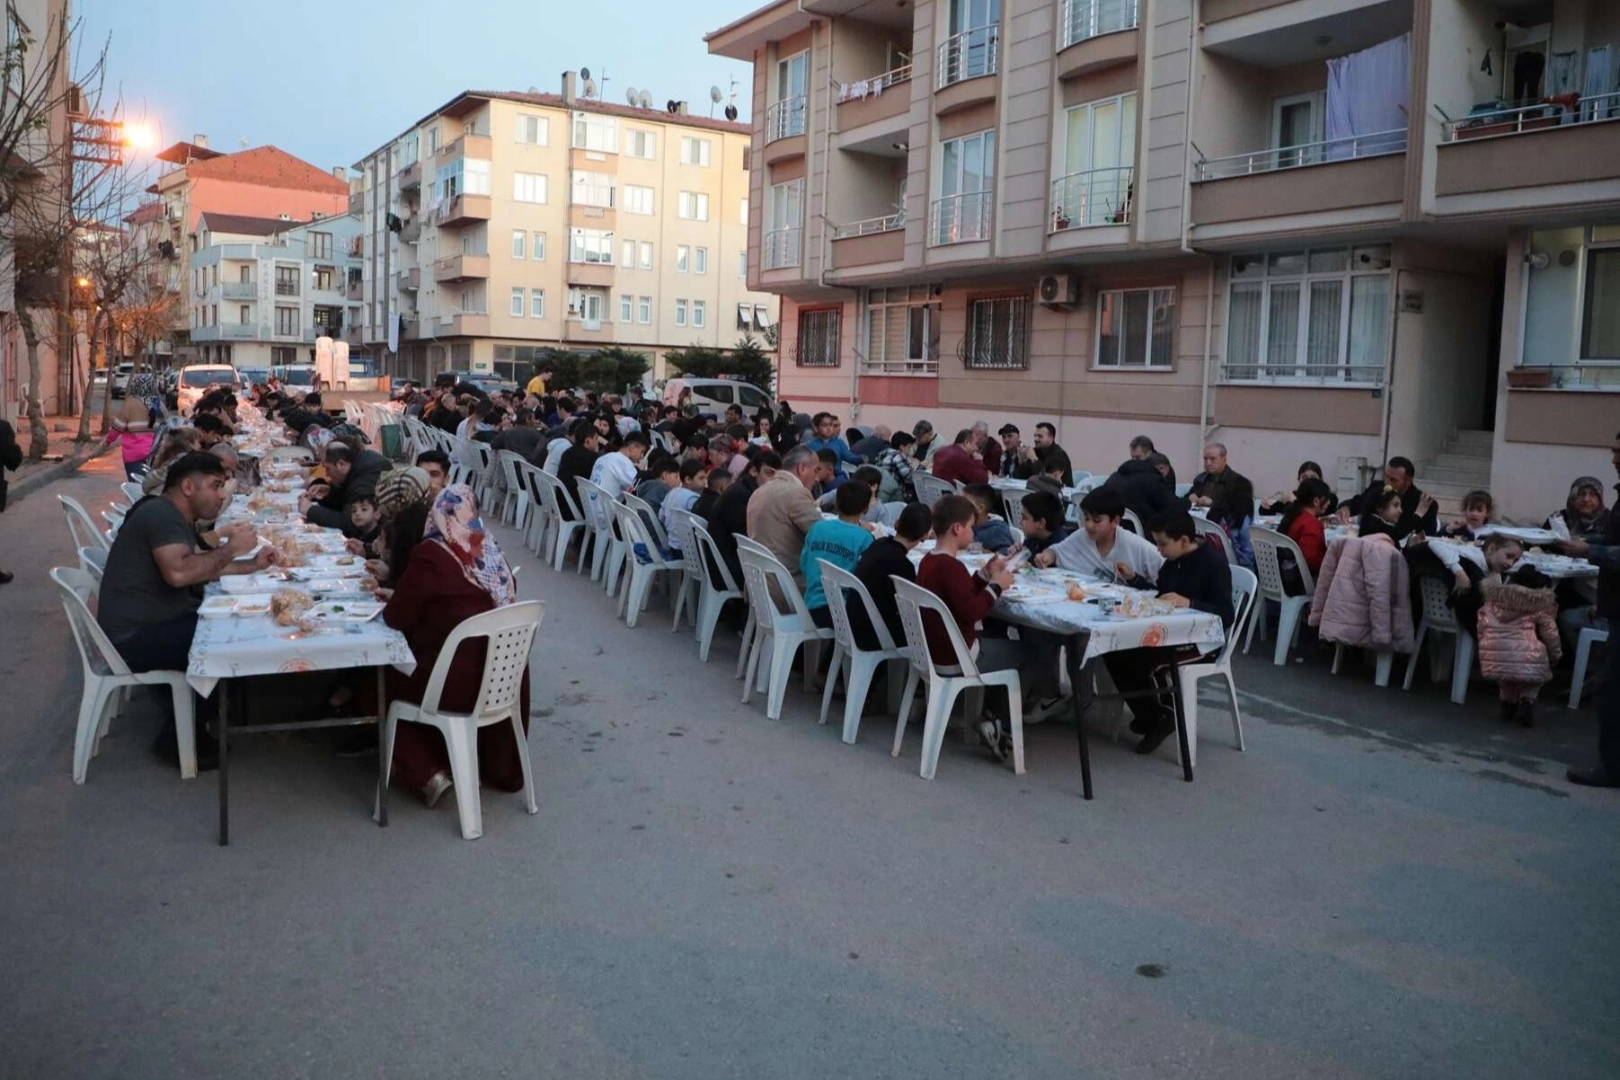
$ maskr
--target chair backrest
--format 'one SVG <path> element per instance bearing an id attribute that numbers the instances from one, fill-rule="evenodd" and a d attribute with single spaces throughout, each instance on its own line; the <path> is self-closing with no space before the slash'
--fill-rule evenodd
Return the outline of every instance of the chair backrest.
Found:
<path id="1" fill-rule="evenodd" d="M 613 519 L 607 504 L 614 502 L 602 488 L 582 476 L 576 478 L 576 486 L 579 493 L 580 506 L 584 511 L 586 523 L 598 531 L 604 531 L 612 527 Z"/>
<path id="2" fill-rule="evenodd" d="M 1457 629 L 1459 625 L 1456 620 L 1454 612 L 1448 603 L 1452 587 L 1450 582 L 1433 574 L 1419 574 L 1419 588 L 1422 606 L 1421 618 L 1429 623 L 1431 628 L 1447 630 Z"/>
<path id="3" fill-rule="evenodd" d="M 1315 593 L 1314 577 L 1298 545 L 1289 537 L 1275 530 L 1260 526 L 1250 526 L 1249 537 L 1255 555 L 1256 571 L 1261 595 L 1267 599 L 1282 600 L 1287 596 L 1282 574 L 1280 554 L 1284 552 L 1290 553 L 1300 574 L 1305 596 L 1310 598 Z"/>
<path id="4" fill-rule="evenodd" d="M 657 512 L 643 499 L 627 491 L 623 497 L 623 503 L 640 514 L 646 530 L 661 547 L 668 548 L 669 543 L 667 534 Z"/>
<path id="5" fill-rule="evenodd" d="M 84 570 L 70 567 L 59 567 L 51 570 L 49 576 L 58 587 L 74 638 L 87 671 L 101 675 L 128 676 L 130 670 L 97 622 L 89 607 L 90 600 L 97 592 L 96 580 Z"/>
<path id="6" fill-rule="evenodd" d="M 79 569 L 88 574 L 98 588 L 104 573 L 108 552 L 105 548 L 97 547 L 82 547 L 78 549 Z"/>
<path id="7" fill-rule="evenodd" d="M 76 500 L 68 496 L 59 494 L 58 499 L 64 510 L 73 547 L 98 546 L 104 548 L 110 547 L 110 542 L 106 540 L 86 509 Z"/>
<path id="8" fill-rule="evenodd" d="M 757 541 L 741 533 L 733 534 L 734 541 L 739 552 L 749 550 L 775 558 L 769 548 Z"/>
<path id="9" fill-rule="evenodd" d="M 687 575 L 692 578 L 701 580 L 703 576 L 702 557 L 693 535 L 694 526 L 701 523 L 690 511 L 671 508 L 669 512 L 670 524 L 668 535 L 671 543 L 681 554 Z"/>
<path id="10" fill-rule="evenodd" d="M 526 460 L 514 451 L 502 450 L 497 453 L 502 475 L 508 490 L 519 491 L 525 490 L 521 474 L 521 468 L 527 464 Z"/>
<path id="11" fill-rule="evenodd" d="M 1005 489 L 1000 492 L 1006 512 L 1006 519 L 1010 525 L 1016 526 L 1021 522 L 1022 514 L 1022 504 L 1028 493 L 1026 489 Z"/>
<path id="12" fill-rule="evenodd" d="M 898 576 L 890 576 L 896 588 L 897 604 L 905 630 L 907 642 L 906 651 L 912 667 L 925 676 L 940 674 L 930 654 L 924 625 L 924 612 L 931 612 L 942 622 L 951 642 L 962 676 L 978 677 L 976 665 L 948 606 L 934 593 Z"/>
<path id="13" fill-rule="evenodd" d="M 718 548 L 717 544 L 703 522 L 694 515 L 688 515 L 692 517 L 691 532 L 693 547 L 701 552 L 701 569 L 705 582 L 711 590 L 741 594 L 743 590 L 731 577 L 729 567 Z"/>
<path id="14" fill-rule="evenodd" d="M 849 605 L 853 596 L 854 602 L 863 604 L 869 623 L 873 627 L 881 649 L 890 651 L 896 648 L 889 629 L 864 584 L 852 573 L 825 560 L 818 560 L 822 577 L 822 584 L 834 626 L 836 641 L 852 653 L 858 649 L 849 616 Z"/>
<path id="15" fill-rule="evenodd" d="M 464 619 L 447 637 L 432 671 L 422 702 L 423 711 L 438 712 L 445 683 L 458 648 L 464 641 L 480 638 L 488 639 L 484 666 L 479 691 L 470 715 L 476 718 L 483 718 L 514 707 L 519 698 L 522 682 L 534 636 L 544 616 L 544 603 L 524 600 Z"/>
<path id="16" fill-rule="evenodd" d="M 131 506 L 146 496 L 142 487 L 138 482 L 128 481 L 119 486 L 128 500 Z"/>
<path id="17" fill-rule="evenodd" d="M 814 625 L 800 589 L 787 568 L 773 555 L 764 549 L 745 548 L 739 545 L 739 556 L 748 590 L 749 600 L 757 621 L 764 625 L 768 618 L 770 627 L 791 630 L 812 630 Z M 789 610 L 784 610 L 779 595 Z"/>
<path id="18" fill-rule="evenodd" d="M 1122 512 L 1121 524 L 1140 537 L 1149 538 L 1140 517 L 1132 510 L 1128 508 Z"/>
<path id="19" fill-rule="evenodd" d="M 918 470 L 912 473 L 913 486 L 919 502 L 926 506 L 932 507 L 944 495 L 957 493 L 954 485 Z"/>
<path id="20" fill-rule="evenodd" d="M 1256 576 L 1252 571 L 1240 566 L 1233 566 L 1231 570 L 1234 617 L 1225 641 L 1217 653 L 1215 663 L 1227 662 L 1249 619 L 1254 616 L 1258 584 Z"/>
<path id="21" fill-rule="evenodd" d="M 653 539 L 645 517 L 634 507 L 627 503 L 614 502 L 609 505 L 616 519 L 621 537 L 629 545 L 641 545 L 647 552 L 646 558 L 642 560 L 645 564 L 655 566 L 673 566 L 677 564 L 664 558 L 662 548 Z"/>
<path id="22" fill-rule="evenodd" d="M 1237 563 L 1235 548 L 1231 538 L 1221 526 L 1199 517 L 1192 517 L 1195 531 L 1200 538 L 1217 546 L 1230 565 L 1235 567 Z"/>

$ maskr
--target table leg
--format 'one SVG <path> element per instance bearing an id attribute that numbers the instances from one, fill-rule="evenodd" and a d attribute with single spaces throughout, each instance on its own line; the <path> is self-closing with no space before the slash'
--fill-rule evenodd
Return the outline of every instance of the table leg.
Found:
<path id="1" fill-rule="evenodd" d="M 1178 669 L 1173 665 L 1169 670 L 1173 708 L 1179 750 L 1183 767 L 1184 781 L 1192 782 L 1194 778 L 1186 720 L 1184 699 L 1182 695 Z"/>
<path id="2" fill-rule="evenodd" d="M 386 669 L 380 666 L 376 669 L 377 687 L 378 781 L 377 801 L 379 827 L 388 827 L 388 778 L 386 770 L 386 756 L 387 748 L 385 744 L 386 720 L 388 705 L 386 694 Z"/>
<path id="3" fill-rule="evenodd" d="M 228 731 L 231 679 L 221 679 L 218 684 L 219 702 L 217 720 L 218 732 L 219 816 L 219 846 L 229 846 L 228 799 Z"/>
<path id="4" fill-rule="evenodd" d="M 1074 694 L 1082 784 L 1083 799 L 1088 801 L 1093 799 L 1093 790 L 1088 743 L 1084 725 L 1084 718 L 1087 695 L 1080 693 L 1082 666 L 1080 660 L 1084 652 L 1083 635 L 1070 638 L 1067 651 L 1070 670 L 1071 688 Z"/>

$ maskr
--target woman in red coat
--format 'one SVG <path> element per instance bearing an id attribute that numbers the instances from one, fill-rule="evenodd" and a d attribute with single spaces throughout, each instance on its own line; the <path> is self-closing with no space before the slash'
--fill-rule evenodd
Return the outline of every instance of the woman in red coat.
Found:
<path id="1" fill-rule="evenodd" d="M 1278 529 L 1298 546 L 1313 577 L 1319 573 L 1327 550 L 1325 532 L 1320 517 L 1330 505 L 1333 493 L 1321 479 L 1308 477 L 1301 481 L 1292 501 L 1284 513 Z M 1280 561 L 1285 584 L 1290 595 L 1300 595 L 1304 592 L 1302 575 L 1285 552 Z"/>
<path id="2" fill-rule="evenodd" d="M 389 698 L 420 703 L 445 641 L 463 621 L 516 600 L 515 581 L 496 541 L 485 532 L 473 491 L 463 484 L 444 488 L 433 504 L 422 540 L 415 548 L 381 616 L 387 624 L 405 635 L 417 662 L 410 678 L 390 671 Z M 430 726 L 406 722 L 397 726 L 392 771 L 403 785 L 420 792 L 428 807 L 434 806 L 452 786 L 448 754 L 441 734 Z M 481 781 L 503 791 L 516 792 L 524 787 L 521 766 L 510 725 L 496 724 L 478 730 L 478 759 Z M 478 641 L 461 644 L 450 666 L 439 705 L 447 712 L 468 712 L 474 706 L 482 680 L 487 643 Z M 529 695 L 526 673 L 520 706 L 525 731 L 528 725 Z"/>

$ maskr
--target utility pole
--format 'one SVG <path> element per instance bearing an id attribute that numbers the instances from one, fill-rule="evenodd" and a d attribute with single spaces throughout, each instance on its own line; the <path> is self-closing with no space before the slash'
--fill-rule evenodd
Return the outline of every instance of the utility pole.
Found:
<path id="1" fill-rule="evenodd" d="M 65 222 L 57 328 L 57 355 L 59 394 L 65 416 L 79 412 L 76 364 L 76 337 L 72 317 L 73 290 L 77 277 L 76 166 L 82 163 L 102 166 L 83 186 L 90 190 L 110 169 L 124 166 L 124 124 L 122 120 L 91 117 L 83 111 L 82 97 L 70 93 L 65 137 L 66 161 L 63 189 Z M 63 356 L 70 358 L 65 381 L 63 374 Z M 106 393 L 111 395 L 110 364 Z"/>

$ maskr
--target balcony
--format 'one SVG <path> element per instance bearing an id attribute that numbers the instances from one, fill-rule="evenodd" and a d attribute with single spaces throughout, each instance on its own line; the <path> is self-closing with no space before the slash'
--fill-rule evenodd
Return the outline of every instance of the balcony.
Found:
<path id="1" fill-rule="evenodd" d="M 489 221 L 492 215 L 492 206 L 491 197 L 487 195 L 462 194 L 454 197 L 446 207 L 440 211 L 441 216 L 438 224 L 444 228 L 459 228 Z"/>
<path id="2" fill-rule="evenodd" d="M 832 249 L 834 269 L 842 270 L 902 261 L 904 257 L 905 239 L 905 213 L 898 213 L 849 223 L 834 228 Z"/>
<path id="3" fill-rule="evenodd" d="M 1195 226 L 1224 225 L 1236 222 L 1274 220 L 1290 216 L 1344 213 L 1340 226 L 1380 224 L 1399 217 L 1399 206 L 1405 194 L 1405 129 L 1199 161 L 1192 190 L 1191 219 Z M 1266 230 L 1227 230 L 1232 236 Z"/>
<path id="4" fill-rule="evenodd" d="M 988 240 L 990 236 L 993 191 L 975 191 L 947 196 L 937 200 L 932 204 L 928 235 L 929 246 L 940 246 Z"/>
<path id="5" fill-rule="evenodd" d="M 420 191 L 422 174 L 421 162 L 417 161 L 406 165 L 398 175 L 398 185 L 401 192 L 415 190 Z"/>
<path id="6" fill-rule="evenodd" d="M 363 279 L 357 276 L 351 277 L 347 280 L 344 292 L 346 301 L 360 301 L 363 297 Z"/>
<path id="7" fill-rule="evenodd" d="M 462 254 L 437 259 L 434 264 L 434 281 L 439 282 L 451 282 L 480 279 L 488 279 L 490 272 L 490 258 L 486 255 L 470 255 Z"/>
<path id="8" fill-rule="evenodd" d="M 397 288 L 402 291 L 416 291 L 420 289 L 421 272 L 419 267 L 413 267 L 397 274 Z"/>
<path id="9" fill-rule="evenodd" d="M 885 120 L 904 119 L 909 114 L 910 102 L 909 86 L 912 75 L 912 66 L 907 64 L 876 76 L 840 85 L 837 100 L 837 131 L 848 132 L 865 125 Z"/>
<path id="10" fill-rule="evenodd" d="M 610 256 L 599 262 L 580 261 L 570 261 L 567 265 L 566 274 L 567 282 L 570 286 L 581 287 L 607 288 L 613 286 L 615 279 L 615 269 Z"/>
<path id="11" fill-rule="evenodd" d="M 965 31 L 949 38 L 938 46 L 937 78 L 936 89 L 942 90 L 963 81 L 996 74 L 998 57 L 999 26 L 988 25 Z"/>
<path id="12" fill-rule="evenodd" d="M 446 337 L 467 336 L 488 336 L 490 332 L 490 320 L 487 313 L 463 313 L 439 318 L 432 323 L 436 336 Z"/>
<path id="13" fill-rule="evenodd" d="M 765 233 L 763 240 L 761 262 L 762 269 L 766 271 L 800 266 L 801 260 L 802 238 L 803 227 L 790 227 L 778 229 Z"/>
<path id="14" fill-rule="evenodd" d="M 1445 123 L 1437 152 L 1435 188 L 1437 197 L 1469 196 L 1470 209 L 1531 209 L 1551 202 L 1606 201 L 1616 198 L 1620 171 L 1614 163 L 1620 162 L 1620 92 L 1581 98 L 1567 104 L 1546 104 L 1471 114 Z M 1575 188 L 1566 188 L 1559 198 L 1550 201 L 1540 189 L 1588 184 L 1584 200 Z"/>
<path id="15" fill-rule="evenodd" d="M 200 342 L 252 340 L 259 338 L 260 328 L 254 323 L 221 322 L 212 325 L 192 328 L 190 334 L 192 342 Z"/>
<path id="16" fill-rule="evenodd" d="M 1059 17 L 1057 75 L 1061 81 L 1119 65 L 1135 62 L 1139 46 L 1139 0 L 1064 0 Z"/>
<path id="17" fill-rule="evenodd" d="M 1095 169 L 1067 175 L 1053 182 L 1050 231 L 1055 232 L 1096 226 L 1129 224 L 1134 197 L 1134 168 L 1124 166 Z"/>
<path id="18" fill-rule="evenodd" d="M 807 99 L 803 94 L 773 102 L 767 109 L 766 124 L 766 142 L 770 143 L 781 139 L 805 135 L 806 129 Z"/>
<path id="19" fill-rule="evenodd" d="M 492 157 L 492 142 L 489 136 L 470 134 L 466 134 L 439 148 L 437 152 L 436 163 L 442 165 L 461 157 L 489 161 Z"/>
<path id="20" fill-rule="evenodd" d="M 1201 159 L 1197 164 L 1195 181 L 1205 181 L 1322 164 L 1328 162 L 1400 153 L 1406 150 L 1407 130 L 1402 128 L 1336 139 L 1263 150 L 1211 159 Z"/>
<path id="21" fill-rule="evenodd" d="M 402 242 L 407 243 L 417 243 L 420 239 L 422 227 L 421 217 L 413 216 L 403 223 L 399 235 Z"/>
<path id="22" fill-rule="evenodd" d="M 253 281 L 228 281 L 221 284 L 221 294 L 223 299 L 232 300 L 250 300 L 257 299 L 258 293 L 257 283 Z"/>

